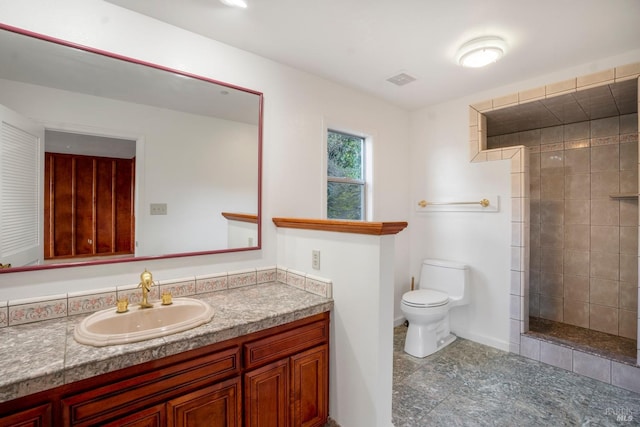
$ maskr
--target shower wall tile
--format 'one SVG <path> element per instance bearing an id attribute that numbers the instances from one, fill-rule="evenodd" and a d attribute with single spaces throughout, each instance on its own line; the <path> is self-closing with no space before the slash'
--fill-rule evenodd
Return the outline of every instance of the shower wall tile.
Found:
<path id="1" fill-rule="evenodd" d="M 565 224 L 580 224 L 589 226 L 590 222 L 591 202 L 587 200 L 565 200 Z"/>
<path id="2" fill-rule="evenodd" d="M 638 156 L 638 142 L 633 142 L 629 143 L 620 143 L 620 164 L 619 166 L 620 170 L 637 170 Z"/>
<path id="3" fill-rule="evenodd" d="M 590 278 L 590 296 L 589 303 L 598 304 L 616 308 L 618 307 L 619 286 L 619 282 L 614 280 L 609 280 L 594 278 Z"/>
<path id="4" fill-rule="evenodd" d="M 540 144 L 547 144 L 561 142 L 563 141 L 563 126 L 555 126 L 553 127 L 541 128 L 540 139 Z"/>
<path id="5" fill-rule="evenodd" d="M 587 275 L 582 276 L 564 275 L 563 280 L 564 294 L 564 298 L 571 301 L 585 302 L 589 302 L 589 295 L 590 281 Z"/>
<path id="6" fill-rule="evenodd" d="M 552 297 L 562 298 L 564 294 L 563 285 L 563 277 L 561 273 L 546 272 L 543 267 L 541 274 L 541 280 L 539 286 L 539 290 L 541 295 Z"/>
<path id="7" fill-rule="evenodd" d="M 565 300 L 564 303 L 564 321 L 565 323 L 585 328 L 589 328 L 589 303 L 585 302 Z"/>
<path id="8" fill-rule="evenodd" d="M 638 304 L 638 286 L 637 282 L 627 282 L 621 281 L 619 285 L 619 293 L 620 308 L 626 310 L 637 310 Z"/>
<path id="9" fill-rule="evenodd" d="M 638 170 L 624 170 L 619 172 L 619 177 L 620 193 L 638 193 Z"/>
<path id="10" fill-rule="evenodd" d="M 619 205 L 619 221 L 621 226 L 638 226 L 638 218 L 639 214 L 638 207 L 638 202 L 631 200 L 620 200 Z"/>
<path id="11" fill-rule="evenodd" d="M 615 200 L 605 199 L 600 199 L 596 200 L 591 200 L 590 213 L 591 225 L 619 225 L 619 202 Z"/>
<path id="12" fill-rule="evenodd" d="M 540 170 L 542 175 L 560 175 L 564 174 L 564 151 L 546 151 L 540 153 Z"/>
<path id="13" fill-rule="evenodd" d="M 559 224 L 542 224 L 540 232 L 540 242 L 542 247 L 555 248 L 561 249 L 563 245 L 564 230 L 564 226 Z"/>
<path id="14" fill-rule="evenodd" d="M 618 117 L 614 117 L 592 120 L 590 123 L 591 138 L 595 138 L 619 135 L 620 131 L 620 121 Z"/>
<path id="15" fill-rule="evenodd" d="M 615 335 L 618 335 L 618 309 L 613 307 L 604 306 L 595 304 L 590 304 L 590 311 L 589 315 L 590 321 L 589 327 L 590 329 Z"/>
<path id="16" fill-rule="evenodd" d="M 620 226 L 620 254 L 638 255 L 638 226 Z"/>
<path id="17" fill-rule="evenodd" d="M 539 204 L 540 208 L 540 222 L 546 224 L 557 224 L 561 225 L 564 224 L 564 200 L 541 200 Z"/>
<path id="18" fill-rule="evenodd" d="M 569 141 L 585 139 L 590 138 L 590 122 L 580 122 L 578 123 L 568 124 L 563 126 L 563 135 L 564 141 Z"/>
<path id="19" fill-rule="evenodd" d="M 590 269 L 590 277 L 613 280 L 619 280 L 619 254 L 615 253 L 597 252 L 592 250 L 591 254 Z"/>
<path id="20" fill-rule="evenodd" d="M 576 224 L 566 224 L 564 227 L 565 232 L 564 237 L 564 248 L 569 250 L 580 251 L 590 251 L 590 228 L 588 225 Z"/>
<path id="21" fill-rule="evenodd" d="M 589 173 L 585 174 L 565 175 L 565 199 L 572 199 L 587 200 L 590 198 L 591 190 L 591 177 Z"/>
<path id="22" fill-rule="evenodd" d="M 620 254 L 619 259 L 619 278 L 621 281 L 634 282 L 638 282 L 638 259 L 637 255 Z"/>
<path id="23" fill-rule="evenodd" d="M 540 317 L 551 320 L 562 322 L 563 320 L 563 299 L 544 296 L 541 293 L 539 302 L 540 308 Z"/>
<path id="24" fill-rule="evenodd" d="M 605 145 L 591 148 L 591 163 L 590 161 L 591 172 L 614 171 L 619 171 L 619 164 L 620 154 L 618 145 Z"/>
<path id="25" fill-rule="evenodd" d="M 563 271 L 562 269 L 564 275 L 571 275 L 578 276 L 582 274 L 586 274 L 587 271 L 589 271 L 590 253 L 587 251 L 579 251 L 565 250 L 563 260 Z"/>
<path id="26" fill-rule="evenodd" d="M 628 134 L 633 133 L 638 133 L 638 113 L 628 114 L 619 116 L 620 130 L 620 135 Z"/>
<path id="27" fill-rule="evenodd" d="M 540 193 L 540 199 L 564 199 L 564 175 L 560 174 L 548 174 L 542 173 L 540 178 L 541 182 Z"/>
<path id="28" fill-rule="evenodd" d="M 591 250 L 601 252 L 618 253 L 620 248 L 620 238 L 619 227 L 615 226 L 605 226 L 591 225 Z"/>
<path id="29" fill-rule="evenodd" d="M 611 194 L 619 192 L 619 171 L 607 171 L 591 172 L 591 199 L 606 198 Z"/>
<path id="30" fill-rule="evenodd" d="M 565 175 L 586 174 L 590 173 L 590 149 L 584 148 L 579 149 L 574 149 L 565 151 L 564 160 L 564 167 Z"/>
<path id="31" fill-rule="evenodd" d="M 564 258 L 562 249 L 557 249 L 545 248 L 545 250 L 541 252 L 541 271 L 545 274 L 556 274 L 561 276 L 563 271 L 563 260 Z"/>
<path id="32" fill-rule="evenodd" d="M 637 338 L 637 325 L 638 321 L 636 311 L 620 309 L 619 312 L 619 335 L 626 338 L 635 339 Z"/>

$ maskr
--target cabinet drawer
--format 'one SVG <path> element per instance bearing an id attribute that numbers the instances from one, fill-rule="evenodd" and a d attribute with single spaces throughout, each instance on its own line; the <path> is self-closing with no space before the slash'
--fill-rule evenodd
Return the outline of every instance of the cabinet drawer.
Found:
<path id="1" fill-rule="evenodd" d="M 329 334 L 328 322 L 324 321 L 314 323 L 302 326 L 298 328 L 283 332 L 261 339 L 244 344 L 244 353 L 245 369 L 250 369 L 291 355 L 322 343 L 327 343 Z"/>
<path id="2" fill-rule="evenodd" d="M 164 401 L 177 395 L 201 387 L 228 376 L 240 373 L 240 362 L 239 347 L 235 346 L 224 350 L 136 376 L 62 399 L 63 416 L 65 425 L 89 425 L 102 424 L 106 421 L 128 414 L 147 406 Z"/>

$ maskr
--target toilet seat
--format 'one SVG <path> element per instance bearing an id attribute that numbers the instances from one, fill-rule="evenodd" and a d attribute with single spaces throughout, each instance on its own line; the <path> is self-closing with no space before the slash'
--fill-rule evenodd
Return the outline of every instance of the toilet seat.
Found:
<path id="1" fill-rule="evenodd" d="M 403 303 L 408 306 L 418 308 L 435 307 L 444 305 L 448 303 L 449 297 L 446 293 L 429 289 L 421 289 L 408 292 L 403 295 L 402 300 Z"/>

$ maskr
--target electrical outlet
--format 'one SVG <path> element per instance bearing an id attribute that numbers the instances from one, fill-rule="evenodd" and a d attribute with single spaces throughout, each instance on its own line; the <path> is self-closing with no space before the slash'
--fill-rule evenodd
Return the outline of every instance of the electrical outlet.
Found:
<path id="1" fill-rule="evenodd" d="M 312 250 L 312 268 L 318 270 L 320 269 L 320 251 L 318 250 Z"/>
<path id="2" fill-rule="evenodd" d="M 167 204 L 165 203 L 151 203 L 150 206 L 150 215 L 167 215 Z"/>

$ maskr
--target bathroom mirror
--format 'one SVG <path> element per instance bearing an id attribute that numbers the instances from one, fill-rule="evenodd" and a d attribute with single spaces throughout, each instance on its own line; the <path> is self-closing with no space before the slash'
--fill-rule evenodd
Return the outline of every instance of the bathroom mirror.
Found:
<path id="1" fill-rule="evenodd" d="M 6 141 L 7 129 L 14 129 L 11 120 L 2 115 L 3 139 L 0 146 L 0 263 L 13 265 L 0 271 L 6 272 L 251 250 L 261 248 L 260 217 L 261 181 L 262 93 L 191 74 L 54 39 L 0 24 L 0 112 L 16 113 L 19 120 L 25 119 L 37 128 L 37 145 L 24 163 L 11 157 L 12 149 Z M 15 169 L 22 173 L 13 187 L 9 178 Z M 18 251 L 28 247 L 32 256 L 15 255 Z M 123 178 L 116 172 L 127 168 L 130 173 Z M 53 151 L 64 160 L 51 160 Z M 120 166 L 121 158 L 128 162 L 126 167 Z"/>

